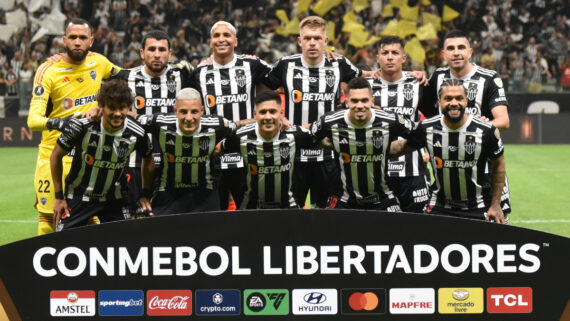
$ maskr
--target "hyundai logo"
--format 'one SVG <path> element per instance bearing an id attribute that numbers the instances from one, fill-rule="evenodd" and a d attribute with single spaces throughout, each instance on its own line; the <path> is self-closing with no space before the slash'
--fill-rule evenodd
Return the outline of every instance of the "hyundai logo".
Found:
<path id="1" fill-rule="evenodd" d="M 326 301 L 327 298 L 326 297 L 323 293 L 317 292 L 311 292 L 309 293 L 308 293 L 303 297 L 304 301 L 310 304 L 320 304 Z"/>

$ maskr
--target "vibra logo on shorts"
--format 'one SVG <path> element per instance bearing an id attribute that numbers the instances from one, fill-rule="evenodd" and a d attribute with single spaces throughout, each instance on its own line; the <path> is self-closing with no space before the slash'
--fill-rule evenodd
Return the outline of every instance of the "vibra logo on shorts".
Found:
<path id="1" fill-rule="evenodd" d="M 483 313 L 484 307 L 484 297 L 482 288 L 440 288 L 438 292 L 439 309 L 437 310 L 442 314 L 462 314 Z"/>
<path id="2" fill-rule="evenodd" d="M 152 316 L 164 315 L 173 316 L 175 315 L 180 316 L 188 316 L 192 314 L 192 294 L 191 290 L 149 290 L 147 293 L 147 315 Z"/>
<path id="3" fill-rule="evenodd" d="M 289 297 L 289 291 L 285 289 L 250 289 L 244 291 L 244 315 L 289 315 L 289 306 L 290 302 Z"/>
<path id="4" fill-rule="evenodd" d="M 298 315 L 333 315 L 338 313 L 338 293 L 336 289 L 294 289 L 292 292 L 292 313 Z"/>
<path id="5" fill-rule="evenodd" d="M 240 290 L 195 290 L 195 307 L 196 305 L 195 314 L 198 315 L 240 315 L 241 311 L 240 304 Z"/>
<path id="6" fill-rule="evenodd" d="M 487 288 L 487 313 L 532 313 L 532 288 L 528 287 L 516 287 L 500 288 Z"/>
<path id="7" fill-rule="evenodd" d="M 144 294 L 142 290 L 101 290 L 98 294 L 99 299 L 98 302 L 98 314 L 101 316 L 142 316 L 144 313 Z"/>
<path id="8" fill-rule="evenodd" d="M 390 289 L 389 294 L 390 299 L 389 308 L 391 314 L 431 314 L 435 313 L 435 290 L 432 288 L 393 288 L 395 289 Z"/>
<path id="9" fill-rule="evenodd" d="M 341 314 L 386 314 L 386 290 L 377 288 L 373 289 L 341 289 Z"/>
<path id="10" fill-rule="evenodd" d="M 94 316 L 96 307 L 95 296 L 95 291 L 76 291 L 70 290 L 68 291 L 51 291 L 50 296 L 50 310 L 51 316 Z"/>

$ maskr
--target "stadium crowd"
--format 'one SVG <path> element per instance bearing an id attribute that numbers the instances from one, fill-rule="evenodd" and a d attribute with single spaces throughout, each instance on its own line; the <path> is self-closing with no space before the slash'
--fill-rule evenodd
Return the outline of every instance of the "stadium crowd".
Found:
<path id="1" fill-rule="evenodd" d="M 45 6 L 34 12 L 28 12 L 25 1 L 17 3 L 12 10 L 0 12 L 0 25 L 6 23 L 6 13 L 19 8 L 27 13 L 28 26 L 16 31 L 8 41 L 0 41 L 0 96 L 17 97 L 21 108 L 20 116 L 25 116 L 30 96 L 32 77 L 35 70 L 48 56 L 64 51 L 61 36 L 45 36 L 34 42 L 30 41 L 39 28 L 39 23 L 58 7 L 67 18 L 81 17 L 91 22 L 95 29 L 93 51 L 101 53 L 119 66 L 132 67 L 142 64 L 138 50 L 144 33 L 153 29 L 164 29 L 172 38 L 173 59 L 186 60 L 196 66 L 201 59 L 210 55 L 209 41 L 209 28 L 215 21 L 226 20 L 233 23 L 238 30 L 239 52 L 256 55 L 271 63 L 283 56 L 300 52 L 294 36 L 281 36 L 276 31 L 281 23 L 275 12 L 281 8 L 291 17 L 297 15 L 298 1 L 283 1 L 261 0 L 254 1 L 202 0 L 108 0 L 92 1 L 62 0 L 51 7 Z M 559 0 L 511 1 L 472 0 L 445 2 L 460 14 L 457 18 L 443 24 L 446 30 L 456 29 L 469 30 L 474 50 L 473 60 L 476 64 L 499 71 L 508 91 L 528 91 L 533 92 L 570 90 L 570 58 L 569 54 L 570 8 L 567 1 Z M 372 45 L 357 49 L 348 43 L 349 33 L 337 31 L 337 38 L 330 40 L 336 51 L 346 56 L 355 64 L 366 64 L 376 69 L 377 47 Z M 392 19 L 398 19 L 398 9 L 389 18 L 382 14 L 382 8 L 389 4 L 389 0 L 372 0 L 368 9 L 360 11 L 356 17 L 372 34 L 378 35 Z M 425 65 L 407 63 L 406 69 L 424 69 L 430 74 L 443 63 L 438 53 L 445 30 L 440 30 L 437 39 L 421 42 L 426 51 Z M 352 1 L 345 1 L 331 9 L 323 18 L 336 24 L 336 30 L 342 30 L 344 14 L 350 10 Z M 410 6 L 420 5 L 420 11 L 440 15 L 443 10 L 443 1 L 413 1 L 407 1 Z M 310 9 L 298 14 L 299 19 L 314 13 Z"/>

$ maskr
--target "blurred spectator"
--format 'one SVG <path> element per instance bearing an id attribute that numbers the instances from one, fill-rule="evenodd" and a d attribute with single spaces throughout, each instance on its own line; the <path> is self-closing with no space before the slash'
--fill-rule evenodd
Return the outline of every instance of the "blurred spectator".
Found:
<path id="1" fill-rule="evenodd" d="M 33 73 L 28 63 L 24 63 L 18 75 L 19 77 L 19 88 L 20 106 L 19 117 L 27 117 L 31 98 L 32 94 L 32 89 Z"/>
<path id="2" fill-rule="evenodd" d="M 6 69 L 5 78 L 6 91 L 5 94 L 4 103 L 5 113 L 7 117 L 14 116 L 12 117 L 17 117 L 19 108 L 18 87 L 18 76 L 14 73 L 14 69 L 11 65 L 7 65 Z"/>
<path id="3" fill-rule="evenodd" d="M 560 83 L 562 90 L 566 92 L 570 92 L 570 56 L 566 56 L 561 66 L 561 70 Z"/>

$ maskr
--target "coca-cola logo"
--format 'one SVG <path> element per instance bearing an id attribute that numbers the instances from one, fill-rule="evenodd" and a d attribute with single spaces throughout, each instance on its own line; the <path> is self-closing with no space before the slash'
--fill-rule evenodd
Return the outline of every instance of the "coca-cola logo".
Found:
<path id="1" fill-rule="evenodd" d="M 191 315 L 192 311 L 192 294 L 191 290 L 149 290 L 147 293 L 147 315 Z"/>

